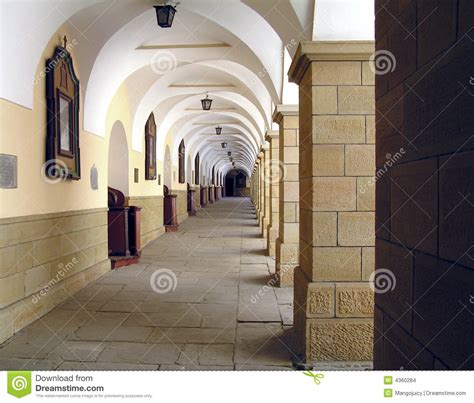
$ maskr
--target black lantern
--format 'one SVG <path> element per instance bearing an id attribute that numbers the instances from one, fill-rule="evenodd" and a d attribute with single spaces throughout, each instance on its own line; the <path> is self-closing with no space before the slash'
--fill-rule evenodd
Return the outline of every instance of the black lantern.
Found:
<path id="1" fill-rule="evenodd" d="M 216 133 L 216 135 L 220 135 L 222 132 L 222 126 L 221 128 L 219 124 L 215 129 Z"/>
<path id="2" fill-rule="evenodd" d="M 206 98 L 202 99 L 201 98 L 202 109 L 207 111 L 210 110 L 211 106 L 213 100 L 209 98 L 208 93 L 207 91 L 206 93 Z"/>
<path id="3" fill-rule="evenodd" d="M 223 149 L 227 148 L 227 141 L 226 143 L 225 141 L 221 143 L 222 148 L 225 148 Z"/>
<path id="4" fill-rule="evenodd" d="M 169 5 L 160 5 L 154 6 L 156 12 L 158 25 L 163 28 L 169 28 L 171 27 L 173 22 L 174 16 L 177 10 L 174 6 L 167 4 Z"/>
<path id="5" fill-rule="evenodd" d="M 232 162 L 232 166 L 235 167 L 235 162 Z"/>
<path id="6" fill-rule="evenodd" d="M 231 156 L 229 159 L 230 162 L 233 162 L 233 158 Z"/>
<path id="7" fill-rule="evenodd" d="M 228 151 L 227 154 L 230 158 L 231 155 L 231 151 Z"/>

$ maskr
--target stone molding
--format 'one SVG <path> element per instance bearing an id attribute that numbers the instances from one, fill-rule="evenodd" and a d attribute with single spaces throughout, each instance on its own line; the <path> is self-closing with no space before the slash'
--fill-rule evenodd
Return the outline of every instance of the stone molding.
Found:
<path id="1" fill-rule="evenodd" d="M 315 61 L 368 61 L 375 50 L 375 41 L 309 41 L 307 42 L 300 42 L 288 72 L 289 81 L 299 84 L 311 63 Z"/>

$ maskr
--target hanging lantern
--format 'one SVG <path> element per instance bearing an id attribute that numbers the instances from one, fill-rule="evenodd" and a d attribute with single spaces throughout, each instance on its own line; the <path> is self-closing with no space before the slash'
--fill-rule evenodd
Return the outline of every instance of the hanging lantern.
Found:
<path id="1" fill-rule="evenodd" d="M 228 151 L 227 154 L 230 158 L 231 155 L 231 151 Z"/>
<path id="2" fill-rule="evenodd" d="M 232 166 L 235 167 L 235 162 L 232 162 Z"/>
<path id="3" fill-rule="evenodd" d="M 154 6 L 156 12 L 157 20 L 158 25 L 163 28 L 170 28 L 172 25 L 175 13 L 177 11 L 175 7 L 169 4 L 167 5 L 160 5 Z"/>
<path id="4" fill-rule="evenodd" d="M 233 162 L 233 158 L 231 156 L 229 159 L 230 162 Z"/>
<path id="5" fill-rule="evenodd" d="M 225 148 L 223 149 L 227 148 L 227 141 L 226 143 L 225 141 L 221 143 L 222 148 Z"/>
<path id="6" fill-rule="evenodd" d="M 220 135 L 222 132 L 222 126 L 221 128 L 219 124 L 215 129 L 216 133 L 216 135 Z"/>
<path id="7" fill-rule="evenodd" d="M 208 96 L 208 92 L 206 92 L 206 98 L 202 99 L 201 98 L 202 109 L 207 111 L 211 109 L 211 105 L 213 100 Z"/>

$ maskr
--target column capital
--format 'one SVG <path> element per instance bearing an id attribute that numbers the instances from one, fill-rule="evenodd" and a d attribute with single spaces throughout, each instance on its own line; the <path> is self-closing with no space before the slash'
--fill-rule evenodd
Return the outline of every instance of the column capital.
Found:
<path id="1" fill-rule="evenodd" d="M 279 135 L 279 131 L 274 130 L 271 130 L 267 131 L 265 138 L 266 141 L 269 142 L 273 139 L 278 139 Z"/>
<path id="2" fill-rule="evenodd" d="M 269 144 L 267 143 L 269 142 L 265 142 L 264 145 L 263 143 L 260 150 L 262 154 L 263 153 L 269 150 L 270 148 Z"/>
<path id="3" fill-rule="evenodd" d="M 275 123 L 280 124 L 284 116 L 297 116 L 299 112 L 299 106 L 297 105 L 290 105 L 278 104 L 280 105 L 276 105 L 272 118 Z"/>
<path id="4" fill-rule="evenodd" d="M 299 84 L 311 62 L 316 61 L 368 61 L 375 50 L 374 41 L 305 41 L 300 43 L 294 56 L 288 73 L 289 81 Z"/>

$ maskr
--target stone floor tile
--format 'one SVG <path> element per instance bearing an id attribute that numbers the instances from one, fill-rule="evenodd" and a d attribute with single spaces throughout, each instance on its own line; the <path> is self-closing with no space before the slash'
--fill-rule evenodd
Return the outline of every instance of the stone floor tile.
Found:
<path id="1" fill-rule="evenodd" d="M 149 364 L 172 364 L 176 363 L 181 352 L 182 346 L 173 344 L 132 343 L 126 343 L 112 342 L 105 347 L 98 357 L 96 361 L 113 362 L 119 362 L 133 364 L 138 364 L 142 363 Z"/>
<path id="2" fill-rule="evenodd" d="M 213 343 L 234 343 L 235 339 L 235 328 L 227 328 L 223 329 L 213 328 L 179 328 L 175 327 L 173 328 L 155 328 L 147 342 L 156 343 L 168 343 L 172 341 L 175 343 L 187 344 L 188 343 L 202 343 L 206 344 Z"/>
<path id="3" fill-rule="evenodd" d="M 101 362 L 84 362 L 64 361 L 56 370 L 65 371 L 75 370 L 92 371 L 134 371 L 140 371 L 157 370 L 159 365 L 139 364 L 119 363 Z"/>
<path id="4" fill-rule="evenodd" d="M 32 358 L 30 367 L 39 369 L 170 370 L 276 370 L 291 369 L 291 351 L 289 338 L 292 315 L 293 288 L 275 289 L 272 282 L 275 260 L 265 255 L 266 240 L 261 237 L 254 210 L 248 199 L 227 198 L 198 211 L 198 215 L 181 222 L 178 232 L 164 234 L 144 247 L 139 263 L 111 271 L 11 338 L 0 347 L 0 368 L 19 368 Z M 150 283 L 151 276 L 159 269 L 169 269 L 176 275 L 177 285 L 173 292 L 163 294 L 154 292 Z"/>

